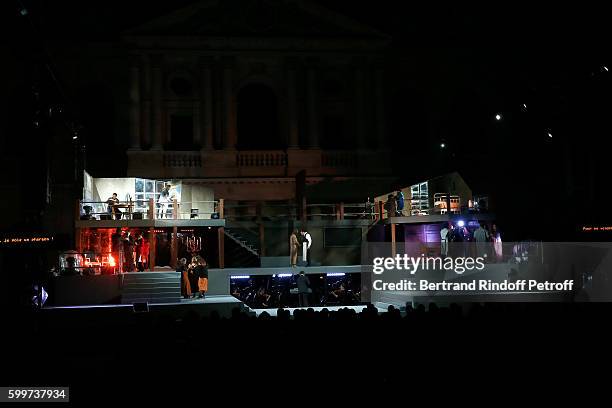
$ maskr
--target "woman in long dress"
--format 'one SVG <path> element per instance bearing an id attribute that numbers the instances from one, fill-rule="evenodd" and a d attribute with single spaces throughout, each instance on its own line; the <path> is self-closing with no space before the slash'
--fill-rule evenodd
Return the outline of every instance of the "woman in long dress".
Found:
<path id="1" fill-rule="evenodd" d="M 296 267 L 297 265 L 297 261 L 299 248 L 300 246 L 298 238 L 298 231 L 294 230 L 291 235 L 290 238 L 290 257 L 291 267 Z"/>
<path id="2" fill-rule="evenodd" d="M 189 279 L 189 273 L 187 265 L 187 259 L 182 257 L 179 261 L 179 264 L 176 271 L 181 273 L 181 291 L 184 298 L 187 299 L 191 297 L 192 295 L 191 285 Z"/>

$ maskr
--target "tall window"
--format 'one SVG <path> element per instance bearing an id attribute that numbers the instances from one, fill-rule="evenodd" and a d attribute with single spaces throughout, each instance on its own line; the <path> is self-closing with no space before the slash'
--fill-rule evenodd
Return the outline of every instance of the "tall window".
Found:
<path id="1" fill-rule="evenodd" d="M 348 137 L 347 133 L 345 131 L 344 117 L 340 115 L 329 115 L 322 118 L 322 132 L 321 147 L 325 149 L 349 149 L 354 145 Z"/>
<path id="2" fill-rule="evenodd" d="M 162 190 L 164 186 L 168 181 L 166 180 L 153 180 L 137 178 L 135 180 L 135 201 L 136 199 L 135 207 L 136 209 L 145 210 L 148 208 L 148 203 L 149 199 L 153 199 L 155 203 L 158 201 L 159 195 Z"/>
<path id="3" fill-rule="evenodd" d="M 193 150 L 195 147 L 193 142 L 194 130 L 192 113 L 177 113 L 170 116 L 170 140 L 168 148 L 170 150 Z"/>
<path id="4" fill-rule="evenodd" d="M 275 94 L 272 89 L 265 85 L 261 84 L 249 84 L 242 88 L 238 95 L 238 119 L 237 123 L 238 129 L 238 145 L 239 149 L 277 149 L 284 148 L 284 144 L 280 138 L 278 122 L 277 99 Z"/>

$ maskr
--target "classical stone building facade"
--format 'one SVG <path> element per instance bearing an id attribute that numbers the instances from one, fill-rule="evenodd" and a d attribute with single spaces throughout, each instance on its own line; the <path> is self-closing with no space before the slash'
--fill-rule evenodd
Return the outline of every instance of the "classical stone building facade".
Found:
<path id="1" fill-rule="evenodd" d="M 389 153 L 386 144 L 385 60 L 390 38 L 375 30 L 307 2 L 290 0 L 262 1 L 228 0 L 200 2 L 126 32 L 123 39 L 128 50 L 129 70 L 130 147 L 128 151 L 128 176 L 173 179 L 195 179 L 212 187 L 218 196 L 232 200 L 289 200 L 295 198 L 295 176 L 304 169 L 308 186 L 323 181 L 360 178 L 376 183 L 390 173 Z M 367 191 L 350 191 L 356 196 L 367 195 Z"/>

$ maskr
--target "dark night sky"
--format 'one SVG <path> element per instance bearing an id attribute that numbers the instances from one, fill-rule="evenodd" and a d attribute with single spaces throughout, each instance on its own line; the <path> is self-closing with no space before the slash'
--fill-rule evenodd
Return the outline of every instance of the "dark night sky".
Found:
<path id="1" fill-rule="evenodd" d="M 338 0 L 326 1 L 318 0 L 319 4 L 390 34 L 394 38 L 393 51 L 396 56 L 412 61 L 408 75 L 414 78 L 414 86 L 407 91 L 406 104 L 412 108 L 405 114 L 416 134 L 427 132 L 418 144 L 432 165 L 428 173 L 458 168 L 475 190 L 494 192 L 501 206 L 520 203 L 535 207 L 536 196 L 558 195 L 558 188 L 565 183 L 559 169 L 568 156 L 578 170 L 588 165 L 584 158 L 591 155 L 604 172 L 603 136 L 609 137 L 610 80 L 601 67 L 611 65 L 605 42 L 609 36 L 609 23 L 603 7 L 583 3 L 570 5 L 499 2 L 479 4 L 467 2 L 365 1 Z M 101 2 L 24 0 L 32 19 L 43 38 L 81 44 L 91 41 L 115 41 L 122 31 L 192 3 L 194 0 L 176 0 L 165 2 L 112 0 Z M 32 56 L 36 54 L 31 30 L 17 14 L 19 1 L 5 1 L 0 8 L 5 55 L 26 66 L 37 62 Z M 574 211 L 569 202 L 581 197 L 580 212 L 587 214 L 596 206 L 584 201 L 587 182 L 580 186 L 580 177 L 574 171 L 571 192 L 565 195 L 565 211 Z M 401 148 L 415 145 L 402 135 L 396 135 L 395 143 Z M 564 156 L 562 140 L 568 141 L 573 155 Z M 504 120 L 498 123 L 493 118 L 496 112 L 502 112 Z M 607 198 L 611 194 L 603 188 L 595 193 Z M 71 78 L 58 73 L 59 81 L 70 82 Z M 528 103 L 528 113 L 520 112 L 522 103 Z M 555 138 L 551 141 L 545 134 L 550 128 Z M 448 148 L 441 151 L 438 146 L 443 141 Z M 436 123 L 428 126 L 425 117 Z M 522 193 L 516 193 L 519 183 Z M 549 190 L 540 191 L 544 184 Z M 73 100 L 76 106 L 83 101 Z"/>

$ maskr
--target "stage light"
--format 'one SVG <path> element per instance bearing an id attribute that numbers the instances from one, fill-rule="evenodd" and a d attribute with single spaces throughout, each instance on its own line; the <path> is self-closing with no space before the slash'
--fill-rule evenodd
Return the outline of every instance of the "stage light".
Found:
<path id="1" fill-rule="evenodd" d="M 547 132 L 548 137 L 551 138 L 553 137 L 551 133 L 552 132 Z"/>
<path id="2" fill-rule="evenodd" d="M 522 111 L 526 112 L 527 110 L 527 106 L 524 102 L 521 107 Z"/>
<path id="3" fill-rule="evenodd" d="M 457 221 L 457 226 L 459 227 L 463 227 L 465 226 L 465 222 L 464 220 L 461 220 Z"/>
<path id="4" fill-rule="evenodd" d="M 25 16 L 28 15 L 28 10 L 25 8 L 20 8 L 19 13 L 21 16 Z"/>
<path id="5" fill-rule="evenodd" d="M 44 305 L 48 298 L 48 294 L 44 288 L 45 287 L 41 287 L 40 290 L 40 297 L 38 293 L 32 297 L 32 302 L 34 306 L 40 307 L 44 306 Z M 33 289 L 38 292 L 38 287 L 36 284 Z"/>
<path id="6" fill-rule="evenodd" d="M 603 68 L 602 66 L 603 70 L 605 70 L 607 73 L 609 71 L 607 66 L 603 66 Z"/>
<path id="7" fill-rule="evenodd" d="M 345 273 L 327 273 L 326 276 L 330 277 L 337 276 L 345 276 Z"/>
<path id="8" fill-rule="evenodd" d="M 440 148 L 444 149 L 446 147 L 445 143 L 441 143 L 440 146 Z"/>
<path id="9" fill-rule="evenodd" d="M 236 275 L 234 276 L 230 276 L 231 279 L 248 279 L 251 277 L 247 275 Z"/>
<path id="10" fill-rule="evenodd" d="M 498 121 L 500 121 L 502 119 L 502 115 L 498 113 L 498 114 L 495 115 L 495 119 Z"/>
<path id="11" fill-rule="evenodd" d="M 77 135 L 73 135 L 72 139 L 75 140 L 79 139 L 78 138 L 78 136 Z"/>

